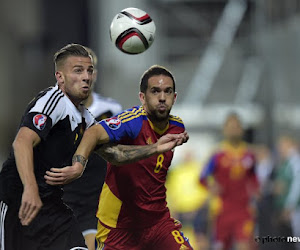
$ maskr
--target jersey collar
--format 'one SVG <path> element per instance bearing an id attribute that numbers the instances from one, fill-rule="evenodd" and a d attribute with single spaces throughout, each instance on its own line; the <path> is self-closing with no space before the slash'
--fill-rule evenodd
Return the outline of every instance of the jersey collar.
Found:
<path id="1" fill-rule="evenodd" d="M 221 148 L 225 151 L 226 151 L 234 155 L 240 155 L 244 154 L 244 153 L 247 149 L 247 143 L 243 142 L 240 143 L 237 147 L 233 147 L 228 141 L 223 141 L 221 144 Z"/>
<path id="2" fill-rule="evenodd" d="M 168 130 L 169 126 L 169 121 L 168 123 L 164 129 L 160 129 L 154 126 L 154 124 L 149 120 L 151 119 L 147 118 L 149 123 L 151 127 L 157 134 L 161 135 L 163 134 Z"/>

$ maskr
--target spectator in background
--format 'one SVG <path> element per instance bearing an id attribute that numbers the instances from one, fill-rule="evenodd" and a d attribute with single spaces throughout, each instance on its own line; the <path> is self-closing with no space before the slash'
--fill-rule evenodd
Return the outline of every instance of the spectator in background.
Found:
<path id="1" fill-rule="evenodd" d="M 240 120 L 236 113 L 230 113 L 227 117 L 223 127 L 223 133 L 226 140 L 221 143 L 220 147 L 213 155 L 206 166 L 201 173 L 200 182 L 208 187 L 212 193 L 218 194 L 222 202 L 220 212 L 217 217 L 214 226 L 215 233 L 214 238 L 214 249 L 223 250 L 230 249 L 234 244 L 237 250 L 246 250 L 251 249 L 251 241 L 253 241 L 254 219 L 254 215 L 252 207 L 252 201 L 258 191 L 258 183 L 255 171 L 255 156 L 250 150 L 248 145 L 243 140 L 243 128 Z"/>
<path id="2" fill-rule="evenodd" d="M 256 173 L 260 186 L 260 194 L 257 206 L 257 230 L 259 236 L 276 235 L 274 228 L 272 225 L 272 216 L 269 216 L 274 212 L 273 199 L 273 189 L 272 191 L 273 184 L 272 180 L 274 168 L 274 161 L 272 153 L 269 147 L 263 144 L 259 144 L 254 146 L 255 153 L 257 161 L 256 168 Z M 272 250 L 279 245 L 274 244 L 260 244 L 260 250 Z"/>
<path id="3" fill-rule="evenodd" d="M 106 173 L 106 161 L 95 152 L 90 156 L 85 170 L 80 178 L 72 182 L 64 187 L 64 194 L 63 198 L 67 205 L 69 205 L 73 210 L 79 224 L 79 226 L 85 239 L 85 242 L 89 250 L 95 250 L 95 237 L 97 230 L 97 220 L 96 215 L 100 193 L 103 185 Z M 110 98 L 105 98 L 94 92 L 91 87 L 89 96 L 83 103 L 97 120 L 98 121 L 108 118 L 121 112 L 122 108 L 118 102 Z M 86 48 L 88 52 L 92 55 L 94 65 L 94 69 L 92 77 L 92 84 L 96 83 L 97 75 L 97 62 L 98 62 L 96 54 L 90 48 Z"/>
<path id="4" fill-rule="evenodd" d="M 288 233 L 285 235 L 289 236 L 289 232 L 282 232 L 283 229 L 287 230 L 290 225 L 292 229 L 292 234 L 295 236 L 300 236 L 300 168 L 300 157 L 296 141 L 292 137 L 287 135 L 283 135 L 278 138 L 277 145 L 278 150 L 281 161 L 281 163 L 279 167 L 275 173 L 274 190 L 275 198 L 275 203 L 277 212 L 276 221 L 279 222 L 279 229 L 281 234 Z M 300 249 L 300 245 L 299 242 L 296 246 L 297 249 Z"/>
<path id="5" fill-rule="evenodd" d="M 256 169 L 256 173 L 260 186 L 260 190 L 262 190 L 262 192 L 268 192 L 269 188 L 270 180 L 272 172 L 274 167 L 274 163 L 270 149 L 265 145 L 258 145 L 253 149 L 255 149 L 255 153 L 257 161 Z"/>

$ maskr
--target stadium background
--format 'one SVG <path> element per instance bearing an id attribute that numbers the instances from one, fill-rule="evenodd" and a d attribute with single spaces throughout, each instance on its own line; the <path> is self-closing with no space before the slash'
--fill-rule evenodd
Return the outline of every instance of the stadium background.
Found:
<path id="1" fill-rule="evenodd" d="M 55 51 L 68 43 L 74 42 L 86 45 L 94 49 L 99 57 L 99 75 L 96 90 L 105 96 L 110 96 L 116 99 L 126 108 L 139 104 L 138 95 L 138 82 L 143 71 L 153 64 L 164 65 L 174 73 L 177 81 L 178 100 L 172 113 L 182 117 L 190 134 L 190 142 L 176 151 L 174 165 L 181 161 L 186 151 L 192 151 L 199 162 L 204 162 L 216 143 L 220 138 L 220 128 L 227 112 L 234 110 L 240 115 L 247 129 L 247 139 L 251 142 L 265 144 L 273 150 L 277 136 L 284 131 L 290 131 L 298 140 L 300 123 L 299 72 L 300 40 L 300 0 L 244 0 L 111 0 L 107 1 L 93 0 L 28 0 L 24 1 L 12 0 L 0 0 L 0 73 L 1 77 L 0 106 L 0 159 L 4 159 L 7 155 L 21 116 L 27 103 L 41 90 L 55 83 L 52 57 Z M 138 7 L 148 12 L 156 24 L 156 39 L 151 48 L 143 54 L 132 56 L 121 53 L 111 43 L 109 37 L 109 25 L 115 14 L 127 7 Z"/>

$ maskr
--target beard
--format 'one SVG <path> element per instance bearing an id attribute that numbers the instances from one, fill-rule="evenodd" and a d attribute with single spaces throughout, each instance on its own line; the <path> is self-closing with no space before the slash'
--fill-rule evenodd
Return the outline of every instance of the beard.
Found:
<path id="1" fill-rule="evenodd" d="M 157 110 L 152 110 L 150 114 L 149 112 L 148 115 L 150 119 L 150 120 L 154 121 L 161 122 L 168 120 L 170 112 L 170 110 L 166 110 L 162 112 L 161 112 Z"/>

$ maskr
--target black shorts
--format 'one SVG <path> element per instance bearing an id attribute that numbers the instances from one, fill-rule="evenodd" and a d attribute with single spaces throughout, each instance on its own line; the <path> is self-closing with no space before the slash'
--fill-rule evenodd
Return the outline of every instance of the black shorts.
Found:
<path id="1" fill-rule="evenodd" d="M 19 205 L 13 204 L 6 205 L 2 200 L 0 203 L 0 249 L 9 250 L 21 250 L 25 249 L 36 250 L 68 250 L 73 249 L 80 250 L 87 249 L 82 235 L 80 231 L 76 220 L 72 212 L 62 201 L 52 200 L 43 201 L 43 206 L 34 220 L 30 224 L 29 226 L 22 226 L 19 220 L 18 215 Z"/>

